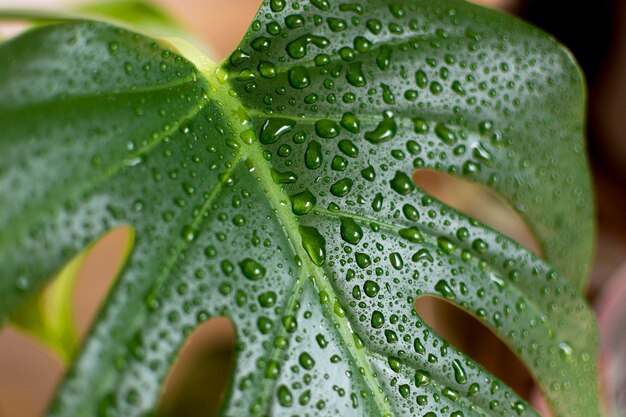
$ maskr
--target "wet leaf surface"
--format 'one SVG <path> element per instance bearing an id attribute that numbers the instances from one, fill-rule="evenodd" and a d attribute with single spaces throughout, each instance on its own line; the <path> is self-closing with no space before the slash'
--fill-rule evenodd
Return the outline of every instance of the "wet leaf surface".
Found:
<path id="1" fill-rule="evenodd" d="M 592 204 L 582 135 L 584 90 L 581 77 L 569 54 L 544 34 L 514 19 L 460 1 L 360 2 L 272 0 L 263 5 L 240 47 L 221 66 L 210 64 L 180 43 L 160 42 L 100 23 L 78 22 L 40 27 L 0 46 L 0 127 L 1 254 L 0 315 L 7 317 L 81 249 L 112 228 L 127 223 L 135 229 L 135 247 L 50 411 L 53 416 L 113 415 L 144 416 L 154 408 L 170 364 L 191 330 L 211 317 L 228 315 L 237 329 L 237 358 L 231 386 L 223 407 L 223 415 L 526 416 L 537 415 L 522 399 L 431 331 L 413 309 L 414 299 L 424 295 L 442 297 L 479 318 L 519 355 L 539 383 L 556 416 L 599 416 L 595 366 L 597 334 L 593 317 L 581 296 L 592 248 Z M 523 214 L 541 244 L 549 265 L 503 236 L 437 201 L 410 181 L 414 169 L 439 169 L 491 187 Z"/>

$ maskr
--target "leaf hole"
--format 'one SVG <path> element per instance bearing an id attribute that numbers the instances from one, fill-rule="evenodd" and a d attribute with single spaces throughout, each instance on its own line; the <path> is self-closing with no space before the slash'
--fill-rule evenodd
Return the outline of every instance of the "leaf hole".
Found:
<path id="1" fill-rule="evenodd" d="M 468 312 L 441 298 L 425 295 L 417 298 L 414 304 L 414 308 L 427 325 L 435 331 L 451 345 L 478 363 L 489 372 L 508 385 L 521 397 L 528 401 L 546 417 L 550 417 L 545 408 L 545 403 L 539 392 L 529 371 L 516 354 L 490 329 Z"/>
<path id="2" fill-rule="evenodd" d="M 497 194 L 486 187 L 476 184 L 452 175 L 432 170 L 418 170 L 413 175 L 413 181 L 421 188 L 429 194 L 447 205 L 468 216 L 480 221 L 521 244 L 536 255 L 542 256 L 541 247 L 532 231 L 520 214 L 516 212 Z"/>
<path id="3" fill-rule="evenodd" d="M 75 285 L 72 303 L 74 310 L 74 318 L 80 341 L 84 337 L 94 320 L 107 295 L 124 264 L 127 255 L 132 245 L 133 233 L 131 226 L 121 226 L 109 232 L 96 242 L 86 256 L 84 261 L 80 268 L 78 277 Z"/>
<path id="4" fill-rule="evenodd" d="M 0 416 L 15 415 L 26 417 L 35 417 L 43 415 L 67 367 L 67 361 L 71 362 L 79 347 L 79 342 L 86 334 L 124 261 L 132 240 L 132 229 L 126 225 L 109 232 L 69 262 L 43 289 L 41 293 L 15 313 L 10 322 L 0 333 Z M 60 306 L 71 306 L 66 311 Z"/>
<path id="5" fill-rule="evenodd" d="M 206 321 L 197 327 L 186 340 L 176 360 L 170 369 L 163 386 L 156 413 L 156 417 L 210 417 L 217 416 L 234 367 L 235 331 L 233 323 L 227 317 L 218 317 Z"/>
<path id="6" fill-rule="evenodd" d="M 0 416 L 38 417 L 43 415 L 53 397 L 55 390 L 63 375 L 64 367 L 61 361 L 49 350 L 42 344 L 13 326 L 6 326 L 0 332 Z"/>

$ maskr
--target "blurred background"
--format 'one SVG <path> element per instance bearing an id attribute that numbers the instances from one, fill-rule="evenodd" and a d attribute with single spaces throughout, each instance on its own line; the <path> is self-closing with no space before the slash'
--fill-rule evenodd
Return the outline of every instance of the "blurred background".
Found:
<path id="1" fill-rule="evenodd" d="M 597 0 L 592 3 L 557 0 L 474 0 L 481 4 L 515 14 L 549 32 L 570 48 L 584 70 L 589 86 L 588 123 L 588 145 L 596 190 L 598 229 L 596 258 L 587 297 L 597 311 L 602 333 L 601 369 L 603 376 L 603 394 L 608 417 L 626 417 L 626 83 L 626 0 Z M 234 348 L 234 329 L 226 318 L 211 319 L 193 333 L 167 379 L 158 410 L 159 417 L 207 417 L 215 415 L 221 394 L 226 386 Z M 0 417 L 38 417 L 43 415 L 65 370 L 62 360 L 35 340 L 8 325 L 0 331 Z M 451 342 L 510 385 L 548 416 L 525 368 L 501 341 L 469 315 L 435 299 L 421 299 L 416 308 L 427 322 Z M 227 55 L 241 39 L 262 0 L 154 0 L 155 4 L 165 10 L 217 60 Z M 522 220 L 497 198 L 485 190 L 439 174 L 421 172 L 413 179 L 441 200 L 513 237 L 540 255 L 538 247 Z M 84 336 L 106 293 L 122 258 L 121 243 L 127 231 L 119 228 L 100 241 L 82 266 L 74 300 L 75 318 L 80 338 Z M 83 6 L 87 0 L 0 0 L 0 8 L 39 8 L 52 9 Z M 23 28 L 23 23 L 0 23 L 0 39 L 11 36 Z"/>

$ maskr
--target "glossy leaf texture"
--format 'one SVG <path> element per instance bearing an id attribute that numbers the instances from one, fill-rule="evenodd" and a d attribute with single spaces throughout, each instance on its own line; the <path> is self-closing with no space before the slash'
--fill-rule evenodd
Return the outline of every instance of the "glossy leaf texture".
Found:
<path id="1" fill-rule="evenodd" d="M 183 47 L 191 64 L 167 44 L 103 24 L 83 22 L 47 26 L 27 33 L 0 47 L 0 190 L 2 194 L 0 312 L 6 318 L 74 255 L 113 227 L 127 223 L 135 229 L 135 247 L 50 411 L 53 416 L 144 416 L 152 411 L 168 368 L 187 335 L 200 323 L 218 314 L 230 317 L 237 330 L 237 360 L 222 415 L 536 416 L 536 412 L 513 392 L 430 330 L 412 307 L 416 296 L 440 296 L 480 318 L 520 356 L 538 381 L 556 416 L 599 416 L 595 361 L 597 338 L 594 318 L 577 290 L 588 266 L 592 209 L 582 138 L 583 87 L 578 70 L 568 54 L 546 35 L 514 19 L 460 1 L 360 2 L 274 0 L 264 4 L 243 43 L 221 67 L 210 66 Z M 410 181 L 413 170 L 431 168 L 462 175 L 492 187 L 526 214 L 554 268 L 505 237 L 433 199 Z"/>

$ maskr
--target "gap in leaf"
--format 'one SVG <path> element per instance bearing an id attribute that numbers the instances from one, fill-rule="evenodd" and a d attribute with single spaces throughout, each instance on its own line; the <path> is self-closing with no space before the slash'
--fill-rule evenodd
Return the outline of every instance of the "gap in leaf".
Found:
<path id="1" fill-rule="evenodd" d="M 413 181 L 428 193 L 440 201 L 466 215 L 480 221 L 521 244 L 536 255 L 542 256 L 541 248 L 529 226 L 520 215 L 516 212 L 498 195 L 486 187 L 482 186 L 452 175 L 432 170 L 419 170 L 413 173 Z"/>
<path id="2" fill-rule="evenodd" d="M 0 416 L 39 417 L 44 415 L 47 408 L 54 395 L 56 388 L 63 377 L 64 367 L 59 358 L 34 338 L 11 325 L 7 325 L 0 332 Z"/>
<path id="3" fill-rule="evenodd" d="M 8 416 L 37 417 L 44 415 L 47 407 L 52 398 L 63 375 L 66 366 L 56 353 L 40 340 L 18 327 L 10 325 L 0 330 L 0 387 L 7 387 L 0 390 L 0 417 Z M 72 300 L 73 306 L 73 319 L 80 340 L 86 334 L 109 290 L 124 259 L 126 243 L 130 236 L 130 227 L 122 226 L 107 233 L 89 250 L 78 270 L 78 275 L 74 284 Z M 50 291 L 48 287 L 43 291 Z"/>
<path id="4" fill-rule="evenodd" d="M 437 297 L 425 295 L 417 298 L 414 304 L 414 308 L 423 320 L 446 341 L 464 354 L 472 359 L 509 386 L 519 395 L 535 406 L 544 400 L 536 388 L 531 374 L 515 353 L 490 329 L 471 314 L 443 299 Z M 545 416 L 549 415 L 541 413 Z"/>
<path id="5" fill-rule="evenodd" d="M 156 417 L 212 417 L 217 416 L 221 406 L 222 398 L 230 381 L 234 363 L 235 341 L 235 327 L 227 317 L 218 317 L 209 320 L 198 326 L 186 340 L 176 360 L 171 367 L 163 385 L 156 413 Z"/>
<path id="6" fill-rule="evenodd" d="M 124 261 L 126 243 L 131 236 L 131 227 L 123 226 L 112 230 L 101 238 L 88 253 L 80 269 L 74 292 L 73 302 L 74 312 L 74 318 L 80 341 L 84 337 L 95 318 L 109 291 Z"/>

